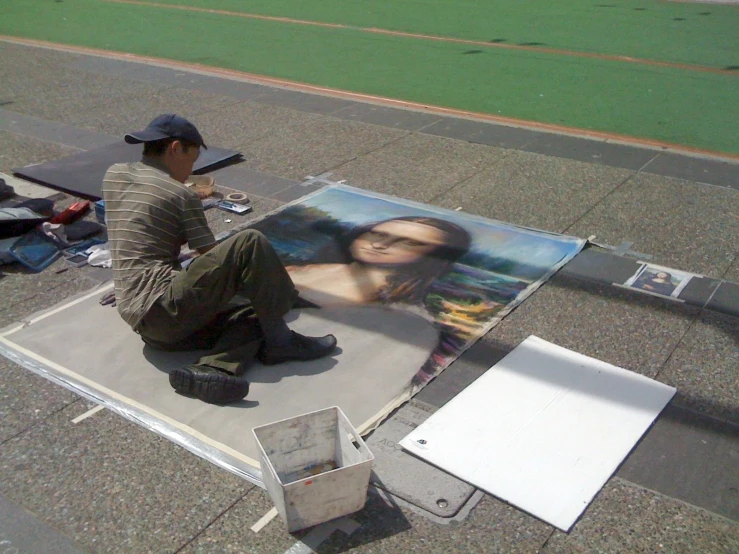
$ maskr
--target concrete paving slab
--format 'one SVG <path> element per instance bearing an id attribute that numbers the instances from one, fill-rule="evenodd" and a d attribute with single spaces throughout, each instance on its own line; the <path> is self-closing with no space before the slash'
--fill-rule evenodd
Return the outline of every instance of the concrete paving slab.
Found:
<path id="1" fill-rule="evenodd" d="M 486 122 L 448 117 L 444 117 L 439 121 L 424 128 L 423 133 L 457 139 L 479 144 L 503 148 L 519 149 L 539 138 L 541 133 L 520 128 L 501 125 Z"/>
<path id="2" fill-rule="evenodd" d="M 578 236 L 596 235 L 596 242 L 617 245 L 625 241 L 634 243 L 632 250 L 654 255 L 653 263 L 713 277 L 722 276 L 733 260 L 739 240 L 739 219 L 731 215 L 739 213 L 739 193 L 734 190 L 641 173 L 624 184 L 565 231 Z"/>
<path id="3" fill-rule="evenodd" d="M 50 415 L 79 400 L 77 395 L 11 362 L 4 357 L 0 357 L 0 444 L 33 426 Z"/>
<path id="4" fill-rule="evenodd" d="M 270 196 L 271 199 L 286 203 L 294 201 L 319 190 L 324 186 L 311 184 L 307 185 L 298 184 L 283 190 Z"/>
<path id="5" fill-rule="evenodd" d="M 270 87 L 242 80 L 234 79 L 222 78 L 214 76 L 176 70 L 174 78 L 167 79 L 167 84 L 186 89 L 212 93 L 242 101 L 245 100 L 254 100 L 258 97 L 266 94 L 270 94 L 274 89 Z"/>
<path id="6" fill-rule="evenodd" d="M 71 64 L 74 68 L 95 73 L 117 76 L 124 76 L 130 79 L 161 85 L 231 97 L 238 100 L 252 99 L 258 96 L 269 92 L 272 88 L 237 80 L 221 78 L 193 72 L 150 64 L 111 59 L 95 56 L 88 56 L 84 55 L 75 63 Z"/>
<path id="7" fill-rule="evenodd" d="M 308 174 L 315 176 L 337 167 L 357 157 L 382 147 L 406 135 L 406 131 L 392 129 L 329 117 L 324 117 L 293 128 L 290 133 L 274 134 L 247 144 L 242 149 L 247 165 L 253 169 L 302 182 Z"/>
<path id="8" fill-rule="evenodd" d="M 112 76 L 123 76 L 132 78 L 132 74 L 138 66 L 153 67 L 149 64 L 141 64 L 125 60 L 93 55 L 83 55 L 78 56 L 72 60 L 67 60 L 65 64 L 74 69 L 89 72 L 102 74 Z M 161 68 L 164 72 L 172 70 Z"/>
<path id="9" fill-rule="evenodd" d="M 94 284 L 97 285 L 113 279 L 113 273 L 112 268 L 100 267 L 86 265 L 79 268 L 80 272 L 83 276 Z"/>
<path id="10" fill-rule="evenodd" d="M 739 318 L 739 285 L 731 282 L 722 282 L 707 304 L 707 308 Z"/>
<path id="11" fill-rule="evenodd" d="M 256 487 L 251 490 L 230 509 L 217 519 L 182 549 L 180 554 L 208 554 L 216 552 L 223 554 L 264 553 L 283 553 L 292 547 L 297 539 L 286 532 L 281 519 L 277 515 L 273 520 L 256 532 L 251 529 L 274 505 L 265 490 Z M 295 534 L 299 537 L 305 535 L 305 532 Z"/>
<path id="12" fill-rule="evenodd" d="M 517 151 L 509 151 L 501 162 L 467 180 L 437 199 L 437 203 L 445 207 L 454 209 L 460 206 L 467 212 L 521 225 L 561 233 L 582 217 L 605 197 L 633 175 L 633 171 Z"/>
<path id="13" fill-rule="evenodd" d="M 451 518 L 456 515 L 475 491 L 474 487 L 408 453 L 398 443 L 435 412 L 436 407 L 413 400 L 397 409 L 365 442 L 375 456 L 372 475 L 370 480 L 372 484 L 396 496 L 441 518 Z"/>
<path id="14" fill-rule="evenodd" d="M 211 110 L 206 113 L 196 114 L 189 118 L 198 128 L 203 136 L 206 144 L 220 144 L 240 150 L 248 143 L 265 136 L 285 136 L 292 127 L 304 125 L 320 117 L 314 114 L 308 114 L 296 110 L 244 101 L 235 104 Z"/>
<path id="15" fill-rule="evenodd" d="M 739 525 L 720 516 L 628 483 L 617 478 L 611 480 L 599 494 L 569 535 L 557 530 L 541 551 L 541 554 L 611 552 L 649 553 L 656 552 L 690 552 L 733 553 L 739 549 Z"/>
<path id="16" fill-rule="evenodd" d="M 440 525 L 408 509 L 386 504 L 378 496 L 370 495 L 364 510 L 350 516 L 362 526 L 349 537 L 336 532 L 321 548 L 320 553 L 354 552 L 368 554 L 396 554 L 400 552 L 418 552 L 440 554 L 504 552 L 508 554 L 537 552 L 551 533 L 552 528 L 538 520 L 489 496 L 484 496 L 464 521 Z"/>
<path id="17" fill-rule="evenodd" d="M 739 522 L 739 474 L 736 470 L 739 462 L 739 426 L 716 420 L 676 406 L 668 406 L 624 463 L 618 472 L 619 477 L 674 498 L 677 498 Z"/>
<path id="18" fill-rule="evenodd" d="M 640 265 L 637 261 L 610 253 L 597 247 L 588 247 L 581 252 L 560 270 L 559 275 L 593 281 L 605 284 L 624 283 L 639 269 Z"/>
<path id="19" fill-rule="evenodd" d="M 634 259 L 613 254 L 595 247 L 591 247 L 584 250 L 564 267 L 560 270 L 559 275 L 589 281 L 594 281 L 605 284 L 623 284 L 637 272 L 642 264 Z M 703 308 L 713 297 L 722 281 L 708 277 L 693 277 L 680 293 L 678 298 L 691 306 Z M 718 303 L 711 306 L 711 309 L 724 313 L 728 313 L 726 307 Z M 736 311 L 739 315 L 739 303 Z"/>
<path id="20" fill-rule="evenodd" d="M 679 295 L 680 299 L 691 305 L 701 307 L 705 307 L 711 297 L 715 294 L 716 290 L 721 283 L 720 280 L 705 277 L 703 278 L 692 278 L 687 285 Z"/>
<path id="21" fill-rule="evenodd" d="M 96 108 L 102 110 L 110 103 L 116 99 L 128 96 L 142 98 L 150 98 L 161 87 L 129 79 L 74 70 L 64 66 L 52 66 L 45 69 L 43 75 L 37 75 L 26 72 L 12 75 L 12 89 L 5 95 L 12 103 L 2 106 L 6 109 L 44 119 L 70 123 L 75 113 L 91 111 Z"/>
<path id="22" fill-rule="evenodd" d="M 272 88 L 266 93 L 255 98 L 256 102 L 317 114 L 327 115 L 356 104 L 352 101 L 326 95 L 314 94 L 296 91 L 280 88 Z"/>
<path id="23" fill-rule="evenodd" d="M 556 276 L 481 339 L 495 348 L 510 350 L 532 334 L 563 347 L 649 377 L 655 377 L 697 315 L 699 309 L 669 303 L 658 298 L 609 287 Z"/>
<path id="24" fill-rule="evenodd" d="M 142 129 L 155 117 L 164 113 L 176 113 L 192 120 L 196 115 L 225 107 L 238 102 L 238 100 L 224 96 L 174 87 L 162 87 L 156 89 L 143 106 L 139 96 L 128 96 L 112 100 L 103 111 L 88 111 L 78 112 L 67 121 L 74 126 L 89 129 L 120 138 L 127 133 Z M 221 145 L 214 142 L 206 140 L 206 144 Z"/>
<path id="25" fill-rule="evenodd" d="M 60 52 L 49 49 L 37 48 L 15 44 L 3 41 L 0 45 L 0 57 L 3 61 L 0 71 L 0 102 L 8 101 L 14 90 L 14 81 L 16 76 L 31 75 L 43 80 L 46 70 L 65 66 L 78 60 L 80 56 L 72 53 Z"/>
<path id="26" fill-rule="evenodd" d="M 119 138 L 57 122 L 0 109 L 0 130 L 50 143 L 56 143 L 68 147 L 76 148 L 85 150 L 116 142 Z"/>
<path id="27" fill-rule="evenodd" d="M 596 140 L 549 133 L 541 133 L 539 137 L 523 147 L 523 151 L 592 163 L 634 170 L 639 170 L 658 155 L 658 151 L 619 144 L 610 143 L 604 140 Z"/>
<path id="28" fill-rule="evenodd" d="M 669 153 L 662 153 L 642 169 L 646 172 L 697 182 L 733 188 L 739 191 L 739 163 L 733 163 L 717 160 L 693 157 Z"/>
<path id="29" fill-rule="evenodd" d="M 739 283 L 739 254 L 734 260 L 722 277 L 726 280 L 735 283 Z M 736 215 L 739 217 L 739 214 Z"/>
<path id="30" fill-rule="evenodd" d="M 85 547 L 97 552 L 174 552 L 208 525 L 250 490 L 252 485 L 175 446 L 168 441 L 105 409 L 75 425 L 71 420 L 85 411 L 78 402 L 51 416 L 24 434 L 0 446 L 0 490 L 10 501 L 23 506 Z"/>
<path id="31" fill-rule="evenodd" d="M 348 184 L 382 193 L 424 202 L 429 202 L 458 183 L 469 178 L 483 169 L 498 163 L 506 154 L 505 150 L 472 144 L 462 141 L 414 133 L 406 136 L 384 147 L 349 162 L 334 170 L 331 179 L 346 179 Z"/>
<path id="32" fill-rule="evenodd" d="M 12 173 L 13 168 L 32 163 L 41 163 L 45 161 L 56 159 L 79 152 L 79 149 L 67 147 L 57 144 L 45 142 L 32 138 L 3 131 L 0 131 L 0 170 L 4 173 Z"/>
<path id="33" fill-rule="evenodd" d="M 739 400 L 737 393 L 739 384 L 739 319 L 707 311 L 702 313 L 699 319 L 693 324 L 658 375 L 659 380 L 676 387 L 678 391 L 673 402 L 688 406 L 694 409 L 739 424 Z"/>
<path id="34" fill-rule="evenodd" d="M 7 501 L 0 495 L 0 521 L 2 525 L 0 532 L 0 546 L 4 547 L 4 552 L 12 553 L 31 552 L 52 552 L 56 554 L 84 554 L 82 548 L 70 539 L 44 523 L 29 512 Z"/>
<path id="35" fill-rule="evenodd" d="M 268 197 L 285 190 L 297 184 L 297 181 L 282 178 L 257 171 L 248 168 L 246 163 L 239 164 L 227 167 L 208 173 L 216 179 L 216 189 L 219 190 L 223 187 L 233 189 L 232 192 L 244 192 L 251 196 L 264 197 Z"/>
<path id="36" fill-rule="evenodd" d="M 401 129 L 412 131 L 417 131 L 432 124 L 441 120 L 441 116 L 424 112 L 394 108 L 372 104 L 357 103 L 331 114 L 335 117 Z"/>

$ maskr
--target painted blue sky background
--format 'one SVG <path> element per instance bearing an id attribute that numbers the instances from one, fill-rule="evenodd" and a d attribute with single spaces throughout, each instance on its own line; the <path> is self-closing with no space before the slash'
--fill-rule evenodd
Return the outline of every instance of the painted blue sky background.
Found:
<path id="1" fill-rule="evenodd" d="M 473 239 L 473 250 L 478 253 L 507 258 L 513 262 L 546 268 L 553 266 L 564 258 L 572 256 L 580 250 L 584 241 L 573 237 L 549 234 L 516 227 L 470 215 L 400 199 L 383 197 L 362 190 L 344 186 L 334 186 L 321 190 L 311 197 L 300 202 L 301 205 L 319 208 L 341 221 L 358 225 L 402 216 L 419 215 L 438 217 L 460 225 L 470 233 Z"/>

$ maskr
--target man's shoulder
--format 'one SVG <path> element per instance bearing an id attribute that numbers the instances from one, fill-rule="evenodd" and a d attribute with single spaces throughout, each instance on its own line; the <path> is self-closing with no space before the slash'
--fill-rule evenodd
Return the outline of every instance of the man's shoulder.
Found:
<path id="1" fill-rule="evenodd" d="M 124 163 L 116 163 L 109 167 L 106 174 L 117 175 L 126 175 L 140 179 L 153 179 L 176 183 L 167 173 L 159 169 L 140 162 L 128 162 Z"/>
<path id="2" fill-rule="evenodd" d="M 188 198 L 193 196 L 197 196 L 195 192 L 187 186 L 175 180 L 167 173 L 159 169 L 140 162 L 133 162 L 129 163 L 118 163 L 111 166 L 106 173 L 105 181 L 118 181 L 150 186 L 155 188 L 164 193 L 182 198 Z"/>

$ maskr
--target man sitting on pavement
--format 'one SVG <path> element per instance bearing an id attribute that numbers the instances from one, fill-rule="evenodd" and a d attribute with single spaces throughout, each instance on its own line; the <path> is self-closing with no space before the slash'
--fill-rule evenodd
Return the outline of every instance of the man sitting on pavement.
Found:
<path id="1" fill-rule="evenodd" d="M 316 359 L 330 354 L 337 344 L 334 336 L 306 337 L 290 330 L 283 318 L 297 300 L 297 292 L 289 275 L 266 237 L 256 230 L 241 231 L 219 244 L 208 226 L 200 198 L 185 185 L 202 148 L 207 148 L 200 133 L 192 123 L 174 113 L 157 116 L 143 131 L 127 134 L 124 139 L 131 144 L 144 143 L 141 162 L 116 164 L 109 168 L 104 179 L 103 190 L 118 312 L 148 346 L 163 350 L 211 350 L 195 364 L 174 370 L 170 375 L 170 382 L 177 391 L 210 403 L 223 404 L 238 401 L 248 394 L 249 383 L 240 376 L 254 356 L 265 365 Z M 178 258 L 185 242 L 198 254 L 184 270 Z M 232 303 L 237 294 L 250 300 L 248 305 Z"/>

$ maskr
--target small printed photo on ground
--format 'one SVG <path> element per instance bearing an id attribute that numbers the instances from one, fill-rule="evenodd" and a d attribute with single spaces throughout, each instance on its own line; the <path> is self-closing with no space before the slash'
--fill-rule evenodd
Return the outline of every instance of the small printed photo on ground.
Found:
<path id="1" fill-rule="evenodd" d="M 643 263 L 636 273 L 626 281 L 623 285 L 630 288 L 636 289 L 657 295 L 677 298 L 695 274 L 693 274 L 669 268 Z"/>

